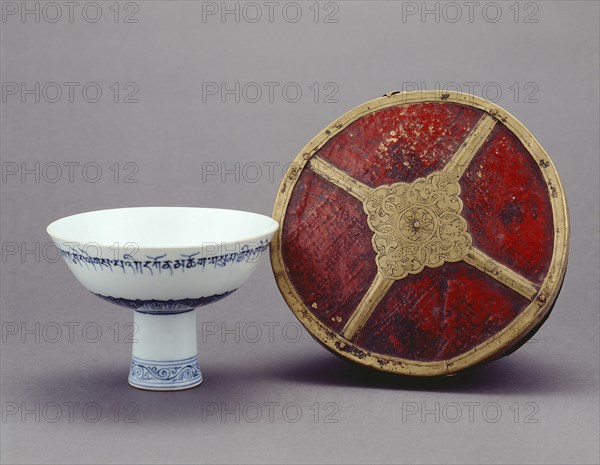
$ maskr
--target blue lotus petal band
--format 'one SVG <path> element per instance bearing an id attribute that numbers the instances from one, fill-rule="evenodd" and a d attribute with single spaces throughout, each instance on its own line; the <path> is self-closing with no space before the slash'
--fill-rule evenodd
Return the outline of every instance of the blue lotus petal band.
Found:
<path id="1" fill-rule="evenodd" d="M 217 294 L 209 296 L 197 298 L 190 298 L 174 300 L 153 300 L 129 299 L 117 297 L 107 296 L 95 293 L 94 295 L 114 304 L 130 308 L 141 313 L 154 314 L 172 314 L 181 313 L 192 310 L 198 307 L 218 301 L 235 292 L 235 289 L 221 294 Z"/>

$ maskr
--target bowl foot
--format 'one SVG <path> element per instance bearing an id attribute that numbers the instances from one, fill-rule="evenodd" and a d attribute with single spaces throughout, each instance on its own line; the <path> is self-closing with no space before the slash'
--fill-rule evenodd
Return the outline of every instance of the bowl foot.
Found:
<path id="1" fill-rule="evenodd" d="M 130 368 L 128 381 L 131 386 L 146 390 L 167 391 L 188 389 L 199 385 L 203 380 L 198 361 L 196 335 L 196 315 L 194 310 L 186 312 L 173 314 L 150 314 L 135 310 L 134 321 L 136 330 L 132 350 L 132 360 Z"/>
<path id="2" fill-rule="evenodd" d="M 201 384 L 203 379 L 198 362 L 197 356 L 179 360 L 161 361 L 142 359 L 133 356 L 128 379 L 130 385 L 137 388 L 145 390 L 166 391 L 190 389 Z"/>

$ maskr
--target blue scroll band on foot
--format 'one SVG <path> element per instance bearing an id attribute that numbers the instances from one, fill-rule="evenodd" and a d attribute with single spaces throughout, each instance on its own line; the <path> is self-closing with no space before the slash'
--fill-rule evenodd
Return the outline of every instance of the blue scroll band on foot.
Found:
<path id="1" fill-rule="evenodd" d="M 144 359 L 133 356 L 129 374 L 129 383 L 133 386 L 143 389 L 158 390 L 176 390 L 194 387 L 202 382 L 202 376 L 199 365 L 197 355 L 180 360 L 158 361 Z"/>

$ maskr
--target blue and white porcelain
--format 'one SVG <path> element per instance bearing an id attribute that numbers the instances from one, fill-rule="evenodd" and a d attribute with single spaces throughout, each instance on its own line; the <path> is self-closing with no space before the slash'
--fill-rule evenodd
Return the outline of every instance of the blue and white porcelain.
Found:
<path id="1" fill-rule="evenodd" d="M 239 288 L 252 274 L 279 226 L 273 218 L 248 212 L 219 209 L 176 207 L 144 207 L 93 211 L 62 218 L 49 225 L 47 231 L 60 251 L 69 268 L 84 287 L 105 300 L 135 310 L 134 322 L 137 330 L 133 344 L 129 383 L 135 387 L 152 390 L 181 390 L 199 385 L 202 381 L 197 353 L 195 308 L 222 299 Z"/>

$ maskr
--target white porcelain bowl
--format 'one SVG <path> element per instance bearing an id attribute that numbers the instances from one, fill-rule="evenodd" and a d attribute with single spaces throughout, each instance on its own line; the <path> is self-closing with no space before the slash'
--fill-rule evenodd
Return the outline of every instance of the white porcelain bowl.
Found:
<path id="1" fill-rule="evenodd" d="M 133 350 L 133 358 L 129 382 L 137 387 L 162 390 L 183 389 L 199 384 L 202 379 L 199 369 L 189 380 L 185 377 L 197 368 L 197 356 L 194 309 L 225 297 L 237 289 L 249 278 L 278 228 L 278 223 L 269 217 L 252 213 L 232 210 L 176 207 L 145 207 L 94 211 L 62 218 L 49 225 L 47 231 L 61 252 L 70 269 L 84 287 L 99 296 L 116 304 L 136 310 L 135 323 L 139 325 Z"/>

